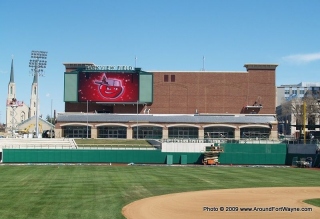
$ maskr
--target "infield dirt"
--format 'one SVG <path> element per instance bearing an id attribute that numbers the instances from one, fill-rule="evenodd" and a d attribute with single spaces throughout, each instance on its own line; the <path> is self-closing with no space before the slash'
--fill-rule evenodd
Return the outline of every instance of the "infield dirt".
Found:
<path id="1" fill-rule="evenodd" d="M 234 218 L 257 219 L 255 218 L 264 219 L 275 218 L 279 219 L 283 218 L 298 219 L 302 218 L 309 219 L 320 218 L 320 208 L 304 203 L 303 200 L 309 199 L 320 198 L 320 187 L 272 187 L 268 188 L 256 188 L 234 189 L 212 190 L 193 192 L 179 193 L 160 196 L 152 197 L 136 201 L 126 206 L 122 209 L 122 214 L 128 219 L 166 219 L 170 218 L 181 219 L 195 219 L 220 218 L 229 219 Z M 256 210 L 248 211 L 251 208 Z M 245 207 L 247 211 L 242 210 Z"/>

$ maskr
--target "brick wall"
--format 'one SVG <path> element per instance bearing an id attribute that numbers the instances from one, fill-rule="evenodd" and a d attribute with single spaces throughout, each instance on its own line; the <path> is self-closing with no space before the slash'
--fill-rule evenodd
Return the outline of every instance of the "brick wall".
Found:
<path id="1" fill-rule="evenodd" d="M 150 114 L 185 114 L 204 113 L 228 113 L 233 114 L 244 113 L 275 114 L 276 96 L 275 69 L 277 65 L 255 65 L 245 65 L 248 71 L 238 72 L 206 72 L 202 71 L 198 72 L 153 72 L 154 76 L 154 96 L 153 103 L 147 106 L 139 105 L 138 113 L 142 113 L 145 108 L 150 109 Z M 105 105 L 89 103 L 89 111 L 100 110 L 107 110 L 113 113 L 137 113 L 137 108 L 135 104 L 127 104 Z M 86 103 L 65 103 L 65 112 L 86 112 L 87 108 Z M 255 105 L 262 105 L 262 108 L 245 108 L 246 105 L 250 106 Z M 71 70 L 66 69 L 67 72 Z"/>
<path id="2" fill-rule="evenodd" d="M 250 70 L 252 71 L 240 73 L 194 72 L 154 72 L 154 102 L 150 107 L 153 113 L 186 113 L 191 114 L 196 112 L 201 113 L 230 113 L 234 114 L 241 113 L 244 106 L 248 105 L 261 104 L 262 106 L 258 113 L 261 114 L 275 114 L 275 71 L 269 70 Z M 169 74 L 169 82 L 164 82 L 164 76 Z M 175 82 L 170 81 L 170 75 L 175 75 Z"/>

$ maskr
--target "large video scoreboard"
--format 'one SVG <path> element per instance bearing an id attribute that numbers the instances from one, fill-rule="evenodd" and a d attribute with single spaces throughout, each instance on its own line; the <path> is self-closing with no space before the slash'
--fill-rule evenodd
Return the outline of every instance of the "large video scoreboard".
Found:
<path id="1" fill-rule="evenodd" d="M 153 74 L 148 72 L 144 72 L 139 68 L 132 70 L 115 70 L 110 70 L 110 68 L 93 68 L 91 65 L 90 68 L 78 69 L 71 72 L 65 72 L 64 99 L 65 102 L 84 102 L 88 101 L 93 102 L 118 103 L 134 103 L 138 102 L 153 103 Z"/>

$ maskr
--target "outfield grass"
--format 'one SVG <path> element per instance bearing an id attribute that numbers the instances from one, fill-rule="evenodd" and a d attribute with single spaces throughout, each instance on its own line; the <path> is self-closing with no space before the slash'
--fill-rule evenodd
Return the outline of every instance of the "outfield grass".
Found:
<path id="1" fill-rule="evenodd" d="M 171 193 L 215 189 L 243 188 L 248 187 L 282 187 L 305 186 L 320 186 L 320 171 L 307 169 L 289 168 L 226 167 L 217 167 L 201 166 L 197 167 L 185 166 L 125 166 L 55 165 L 38 166 L 38 165 L 19 166 L 3 165 L 0 169 L 0 218 L 35 218 L 58 219 L 70 218 L 74 219 L 95 218 L 123 218 L 121 211 L 122 207 L 133 201 L 147 197 Z"/>
<path id="2" fill-rule="evenodd" d="M 117 147 L 152 147 L 152 146 L 147 140 L 127 139 L 74 139 L 78 146 L 81 147 L 104 147 L 108 146 Z"/>
<path id="3" fill-rule="evenodd" d="M 320 198 L 318 199 L 313 199 L 305 200 L 304 202 L 312 205 L 320 207 Z"/>

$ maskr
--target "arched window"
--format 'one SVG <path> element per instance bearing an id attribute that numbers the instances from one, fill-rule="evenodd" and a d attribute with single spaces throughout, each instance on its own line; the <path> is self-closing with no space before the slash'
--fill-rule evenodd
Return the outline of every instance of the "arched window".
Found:
<path id="1" fill-rule="evenodd" d="M 125 139 L 127 136 L 127 129 L 126 127 L 116 126 L 101 126 L 97 128 L 98 139 L 99 138 L 121 138 Z"/>
<path id="2" fill-rule="evenodd" d="M 194 127 L 169 127 L 168 130 L 168 137 L 171 138 L 198 138 L 198 128 Z"/>

